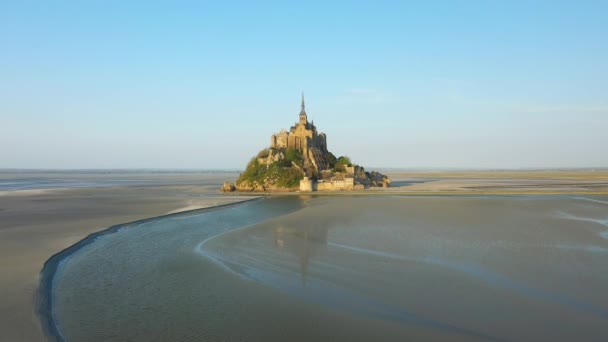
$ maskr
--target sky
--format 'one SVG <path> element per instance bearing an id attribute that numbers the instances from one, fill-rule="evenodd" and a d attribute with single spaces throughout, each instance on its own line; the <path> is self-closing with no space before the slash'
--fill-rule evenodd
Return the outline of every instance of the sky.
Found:
<path id="1" fill-rule="evenodd" d="M 301 92 L 305 93 L 307 114 L 327 136 L 329 150 L 364 166 L 406 168 L 537 168 L 608 167 L 608 1 L 294 1 L 56 1 L 0 0 L 0 168 L 100 168 L 243 169 L 250 158 L 270 144 L 270 135 L 294 124 L 299 117 Z"/>

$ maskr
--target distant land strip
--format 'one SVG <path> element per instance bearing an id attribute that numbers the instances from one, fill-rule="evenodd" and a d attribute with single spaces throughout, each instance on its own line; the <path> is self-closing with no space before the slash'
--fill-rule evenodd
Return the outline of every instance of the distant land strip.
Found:
<path id="1" fill-rule="evenodd" d="M 338 191 L 316 192 L 256 192 L 255 196 L 296 196 L 303 195 L 326 196 L 481 196 L 491 195 L 500 196 L 525 195 L 561 195 L 584 196 L 608 196 L 608 190 L 594 191 L 558 191 L 554 190 L 540 191 L 514 191 L 500 190 L 492 191 L 488 190 L 484 191 L 472 190 L 452 190 L 420 191 L 365 190 L 361 191 Z M 251 193 L 231 193 L 230 196 L 251 196 Z"/>

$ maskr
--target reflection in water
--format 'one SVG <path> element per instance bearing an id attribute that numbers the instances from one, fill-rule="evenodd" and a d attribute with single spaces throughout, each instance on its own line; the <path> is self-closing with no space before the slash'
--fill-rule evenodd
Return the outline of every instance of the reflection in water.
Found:
<path id="1" fill-rule="evenodd" d="M 484 266 L 491 258 L 481 260 L 476 256 L 480 251 L 496 253 L 505 250 L 511 259 L 515 257 L 509 250 L 514 248 L 556 252 L 560 250 L 570 253 L 600 253 L 606 248 L 599 246 L 581 246 L 559 243 L 547 244 L 547 240 L 497 238 L 478 245 L 475 241 L 486 232 L 473 230 L 469 239 L 453 236 L 454 232 L 461 233 L 460 228 L 449 225 L 440 228 L 441 235 L 430 234 L 419 227 L 408 228 L 408 216 L 404 215 L 402 208 L 389 201 L 377 201 L 379 205 L 370 205 L 370 200 L 337 200 L 311 204 L 302 211 L 252 227 L 237 233 L 231 232 L 219 237 L 202 248 L 203 253 L 228 269 L 246 278 L 301 298 L 362 315 L 420 325 L 464 335 L 480 337 L 486 339 L 499 339 L 490 334 L 411 312 L 400 288 L 433 293 L 438 301 L 446 303 L 457 302 L 443 286 L 427 286 L 425 279 L 433 279 L 438 274 L 458 282 L 468 282 L 471 290 L 462 297 L 476 300 L 491 287 L 531 300 L 550 303 L 604 320 L 608 318 L 608 310 L 601 306 L 539 285 L 535 285 Z M 500 211 L 487 217 L 494 225 Z M 294 272 L 299 272 L 299 286 L 295 282 Z M 588 218 L 585 222 L 598 223 L 598 219 Z M 426 220 L 423 224 L 434 221 L 422 213 Z M 467 216 L 463 216 L 466 225 L 470 225 Z M 409 215 L 422 215 L 410 210 Z M 451 212 L 451 218 L 458 218 L 457 214 Z M 493 252 L 486 247 L 491 246 L 497 250 Z M 560 217 L 571 221 L 572 216 Z M 428 230 L 438 230 L 436 225 Z M 476 222 L 483 229 L 483 222 Z M 522 208 L 530 204 L 523 203 Z"/>
<path id="2" fill-rule="evenodd" d="M 278 225 L 272 230 L 276 247 L 287 250 L 296 255 L 299 260 L 299 265 L 302 284 L 304 286 L 306 285 L 307 273 L 309 260 L 315 253 L 318 249 L 324 249 L 327 241 L 328 227 L 324 226 L 308 227 L 304 229 L 288 228 L 282 225 Z"/>
<path id="3" fill-rule="evenodd" d="M 483 268 L 479 266 L 461 263 L 456 263 L 432 257 L 420 258 L 409 257 L 376 251 L 333 243 L 330 243 L 331 246 L 369 255 L 376 257 L 406 261 L 412 261 L 424 263 L 433 266 L 444 267 L 451 270 L 460 272 L 491 285 L 512 290 L 522 295 L 539 299 L 549 300 L 576 310 L 582 311 L 596 315 L 604 319 L 608 319 L 608 310 L 602 308 L 593 304 L 581 302 L 573 298 L 532 287 L 523 283 L 516 281 L 498 273 Z"/>
<path id="4" fill-rule="evenodd" d="M 603 237 L 606 206 L 602 197 L 590 202 L 560 197 L 455 197 L 451 198 L 341 197 L 272 198 L 227 210 L 164 219 L 104 237 L 69 258 L 55 284 L 56 314 L 62 328 L 72 340 L 108 341 L 127 336 L 135 340 L 284 340 L 368 340 L 380 337 L 386 340 L 608 340 L 608 302 L 604 293 L 608 280 L 605 272 L 608 243 Z M 182 337 L 175 332 L 190 332 Z"/>
<path id="5" fill-rule="evenodd" d="M 196 251 L 217 263 L 223 268 L 243 277 L 263 284 L 302 299 L 326 306 L 380 319 L 421 326 L 460 335 L 495 341 L 503 340 L 497 337 L 417 315 L 404 309 L 381 300 L 353 290 L 349 285 L 372 282 L 375 276 L 372 272 L 352 272 L 349 265 L 341 265 L 330 260 L 343 251 L 327 241 L 329 229 L 337 224 L 351 224 L 350 219 L 330 217 L 313 226 L 304 220 L 297 219 L 271 223 L 260 227 L 254 227 L 238 232 L 230 232 L 216 238 L 208 240 L 198 246 Z M 309 279 L 308 270 L 312 262 L 315 275 Z M 296 262 L 298 266 L 300 282 L 294 275 Z M 336 275 L 343 278 L 338 281 L 332 277 Z M 285 262 L 290 260 L 289 256 L 293 256 L 293 263 Z M 247 246 L 240 245 L 244 240 Z M 362 262 L 359 255 L 358 262 Z"/>

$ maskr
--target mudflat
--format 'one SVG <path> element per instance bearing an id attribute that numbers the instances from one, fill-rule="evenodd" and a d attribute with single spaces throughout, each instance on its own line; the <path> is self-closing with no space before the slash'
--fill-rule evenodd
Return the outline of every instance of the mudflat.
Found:
<path id="1" fill-rule="evenodd" d="M 604 291 L 608 283 L 605 271 L 608 249 L 608 197 L 555 196 L 300 196 L 266 198 L 214 211 L 159 218 L 136 224 L 102 237 L 65 256 L 54 276 L 54 321 L 65 340 L 112 341 L 201 341 L 226 340 L 271 341 L 299 340 L 366 341 L 377 339 L 394 341 L 413 340 L 515 340 L 556 341 L 608 339 L 608 305 Z"/>
<path id="2" fill-rule="evenodd" d="M 91 234 L 114 225 L 177 212 L 237 202 L 248 199 L 250 194 L 220 195 L 217 190 L 224 180 L 235 180 L 237 173 L 201 172 L 86 172 L 56 171 L 27 173 L 23 172 L 1 171 L 0 176 L 0 298 L 0 341 L 45 340 L 35 310 L 35 296 L 39 283 L 39 273 L 45 261 L 55 254 Z M 552 171 L 548 172 L 394 172 L 389 175 L 394 179 L 393 188 L 364 191 L 364 195 L 429 195 L 530 194 L 590 195 L 594 196 L 608 193 L 608 171 Z M 588 221 L 572 221 L 576 225 L 598 224 Z M 338 193 L 342 195 L 358 195 L 354 193 Z M 213 268 L 208 272 L 218 272 Z"/>
<path id="3" fill-rule="evenodd" d="M 569 194 L 608 195 L 608 171 L 604 169 L 598 170 L 561 170 L 527 171 L 480 171 L 406 172 L 388 172 L 389 177 L 393 180 L 390 188 L 372 190 L 408 194 L 474 194 L 502 195 L 519 194 L 523 195 L 530 194 Z"/>
<path id="4" fill-rule="evenodd" d="M 45 261 L 52 255 L 75 243 L 90 234 L 114 225 L 185 210 L 202 208 L 246 200 L 243 196 L 222 196 L 217 193 L 218 186 L 229 175 L 223 174 L 178 173 L 174 174 L 149 174 L 135 173 L 115 174 L 65 173 L 43 174 L 38 172 L 33 174 L 7 173 L 0 174 L 0 183 L 4 182 L 5 188 L 0 194 L 0 341 L 31 341 L 46 340 L 35 312 L 35 297 L 39 282 L 39 273 Z M 66 188 L 75 185 L 79 187 Z"/>

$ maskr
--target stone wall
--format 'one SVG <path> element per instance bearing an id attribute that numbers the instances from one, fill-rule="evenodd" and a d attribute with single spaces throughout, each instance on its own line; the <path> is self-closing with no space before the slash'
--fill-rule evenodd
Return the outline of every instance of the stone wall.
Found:
<path id="1" fill-rule="evenodd" d="M 304 177 L 300 182 L 300 191 L 306 192 L 310 192 L 313 191 L 313 181 L 307 177 Z"/>
<path id="2" fill-rule="evenodd" d="M 354 182 L 354 178 L 346 177 L 341 179 L 337 178 L 333 178 L 329 181 L 322 181 L 318 182 L 312 187 L 318 191 L 331 191 L 350 190 L 354 190 L 356 186 Z"/>
<path id="3" fill-rule="evenodd" d="M 271 147 L 274 148 L 287 148 L 288 146 L 289 134 L 287 131 L 283 130 L 282 131 L 276 134 L 272 135 L 271 140 Z"/>

